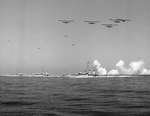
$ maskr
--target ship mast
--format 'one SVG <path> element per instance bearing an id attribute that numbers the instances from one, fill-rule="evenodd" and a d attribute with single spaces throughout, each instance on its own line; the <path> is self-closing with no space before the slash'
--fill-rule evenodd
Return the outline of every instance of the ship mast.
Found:
<path id="1" fill-rule="evenodd" d="M 88 61 L 87 64 L 87 69 L 86 70 L 89 75 L 90 72 L 90 68 L 89 64 L 90 66 L 90 61 Z"/>

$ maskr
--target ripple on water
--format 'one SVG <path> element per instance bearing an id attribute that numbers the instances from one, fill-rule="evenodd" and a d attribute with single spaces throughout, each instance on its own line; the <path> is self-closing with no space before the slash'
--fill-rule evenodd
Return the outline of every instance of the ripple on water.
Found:
<path id="1" fill-rule="evenodd" d="M 150 109 L 150 78 L 111 78 L 107 79 L 103 78 L 89 79 L 54 78 L 8 78 L 0 78 L 0 116 L 27 116 L 25 115 L 34 116 L 138 116 L 136 115 L 144 116 L 149 115 Z"/>
<path id="2" fill-rule="evenodd" d="M 1 105 L 6 106 L 18 106 L 31 105 L 38 104 L 36 102 L 32 102 L 18 101 L 8 101 L 4 102 L 0 102 Z"/>

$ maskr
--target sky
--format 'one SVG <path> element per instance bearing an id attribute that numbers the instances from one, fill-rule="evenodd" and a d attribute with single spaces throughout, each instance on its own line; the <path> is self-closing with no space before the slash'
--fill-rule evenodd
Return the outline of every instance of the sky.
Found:
<path id="1" fill-rule="evenodd" d="M 119 60 L 123 60 L 127 63 L 132 61 L 141 60 L 145 61 L 147 68 L 150 68 L 150 33 L 150 12 L 150 1 L 148 0 L 0 0 L 0 73 L 12 73 L 16 71 L 26 73 L 31 73 L 43 71 L 47 72 L 51 74 L 63 74 L 79 72 L 85 70 L 87 61 L 93 62 L 96 58 L 101 64 L 101 65 L 107 69 L 112 69 Z M 108 19 L 112 18 L 121 18 L 133 20 L 132 21 L 121 23 L 114 27 L 109 29 L 100 24 L 110 23 L 114 23 Z M 94 25 L 89 25 L 88 23 L 84 22 L 86 20 L 98 20 L 101 22 Z M 67 24 L 65 24 L 59 21 L 64 19 L 74 20 L 74 22 Z M 72 44 L 76 44 L 73 47 Z"/>

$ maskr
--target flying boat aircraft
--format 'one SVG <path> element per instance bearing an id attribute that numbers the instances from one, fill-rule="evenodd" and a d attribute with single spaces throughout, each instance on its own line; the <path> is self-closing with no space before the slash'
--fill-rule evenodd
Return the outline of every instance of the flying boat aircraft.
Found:
<path id="1" fill-rule="evenodd" d="M 63 37 L 67 38 L 70 36 L 66 35 Z"/>
<path id="2" fill-rule="evenodd" d="M 75 44 L 72 44 L 72 46 L 75 46 Z"/>
<path id="3" fill-rule="evenodd" d="M 99 22 L 101 21 L 83 21 L 86 22 L 89 24 L 94 24 Z"/>
<path id="4" fill-rule="evenodd" d="M 111 20 L 116 23 L 126 22 L 127 21 L 132 21 L 127 19 L 122 19 L 116 18 L 118 19 L 108 19 Z"/>
<path id="5" fill-rule="evenodd" d="M 40 50 L 42 48 L 38 47 L 36 48 Z"/>
<path id="6" fill-rule="evenodd" d="M 74 22 L 74 20 L 58 20 L 61 22 L 65 24 L 69 24 L 70 22 Z"/>
<path id="7" fill-rule="evenodd" d="M 123 22 L 130 21 L 132 20 L 126 19 L 117 19 Z"/>
<path id="8" fill-rule="evenodd" d="M 108 28 L 112 28 L 114 26 L 118 26 L 115 24 L 101 24 Z"/>
<path id="9" fill-rule="evenodd" d="M 121 20 L 117 19 L 108 19 L 114 22 L 115 23 L 121 23 Z"/>

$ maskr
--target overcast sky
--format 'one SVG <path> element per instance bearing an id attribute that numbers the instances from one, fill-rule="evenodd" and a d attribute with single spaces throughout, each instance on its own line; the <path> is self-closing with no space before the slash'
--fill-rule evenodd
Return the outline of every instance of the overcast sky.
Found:
<path id="1" fill-rule="evenodd" d="M 120 60 L 124 60 L 127 64 L 132 61 L 144 60 L 147 68 L 150 68 L 150 11 L 150 0 L 0 0 L 0 72 L 3 73 L 21 72 L 28 73 L 39 72 L 43 70 L 53 74 L 58 73 L 71 73 L 81 71 L 85 69 L 87 61 L 92 61 L 96 59 L 100 62 L 102 66 L 108 69 L 115 68 L 115 64 Z M 117 24 L 119 25 L 109 29 L 100 24 L 107 23 L 114 23 L 108 19 L 111 18 L 123 18 L 132 20 L 133 21 Z M 83 20 L 98 20 L 101 22 L 94 25 L 90 25 Z M 70 19 L 76 21 L 71 23 L 67 24 L 57 21 L 61 19 Z M 76 46 L 72 46 L 73 43 Z"/>

